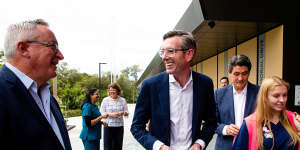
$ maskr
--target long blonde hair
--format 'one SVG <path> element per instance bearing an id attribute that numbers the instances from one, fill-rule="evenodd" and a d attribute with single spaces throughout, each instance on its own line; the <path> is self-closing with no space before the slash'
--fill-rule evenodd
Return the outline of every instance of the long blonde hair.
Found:
<path id="1" fill-rule="evenodd" d="M 285 86 L 288 90 L 289 88 L 289 83 L 286 82 L 280 78 L 276 76 L 272 76 L 274 77 L 264 79 L 262 83 L 258 94 L 257 101 L 257 106 L 255 111 L 256 113 L 257 121 L 256 119 L 257 131 L 257 141 L 258 149 L 262 150 L 263 148 L 264 150 L 263 143 L 263 138 L 262 127 L 267 126 L 271 132 L 271 133 L 273 140 L 273 146 L 274 144 L 274 136 L 271 130 L 271 127 L 269 119 L 272 117 L 272 113 L 271 109 L 269 105 L 268 94 L 277 86 Z M 293 127 L 288 118 L 285 112 L 286 108 L 285 108 L 281 111 L 280 116 L 280 122 L 286 130 L 291 137 L 291 144 L 295 146 L 297 143 L 297 141 L 300 141 L 300 138 Z"/>

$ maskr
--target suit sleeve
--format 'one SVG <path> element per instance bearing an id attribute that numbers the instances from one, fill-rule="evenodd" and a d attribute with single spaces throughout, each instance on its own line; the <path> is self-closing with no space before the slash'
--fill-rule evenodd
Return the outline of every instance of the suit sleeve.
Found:
<path id="1" fill-rule="evenodd" d="M 215 94 L 216 108 L 217 125 L 216 133 L 219 135 L 222 135 L 223 137 L 223 132 L 222 134 L 223 128 L 224 128 L 226 124 L 220 123 L 221 122 L 220 119 L 220 114 L 221 116 L 219 109 L 219 104 L 218 104 L 220 100 L 219 97 L 220 97 L 220 93 L 219 90 L 216 90 Z"/>
<path id="2" fill-rule="evenodd" d="M 246 121 L 244 121 L 239 132 L 237 137 L 234 143 L 232 150 L 244 150 L 248 149 L 249 140 L 249 136 L 247 126 L 245 122 Z"/>
<path id="3" fill-rule="evenodd" d="M 215 132 L 217 126 L 216 111 L 216 107 L 215 103 L 214 96 L 213 84 L 211 80 L 209 80 L 207 89 L 208 89 L 207 93 L 208 93 L 206 101 L 205 109 L 206 111 L 204 117 L 204 121 L 203 127 L 201 133 L 200 139 L 202 139 L 205 143 L 207 146 L 208 144 L 212 138 Z"/>
<path id="4" fill-rule="evenodd" d="M 1 121 L 0 126 L 0 145 L 3 146 L 9 146 L 7 145 L 8 141 L 7 140 L 9 139 L 8 132 L 9 132 L 8 129 L 9 124 L 6 122 L 10 122 L 9 121 L 7 117 L 7 113 L 6 110 L 7 110 L 5 106 L 7 105 L 4 103 L 4 99 L 5 99 L 1 92 L 0 94 L 1 95 L 0 102 L 0 123 Z"/>
<path id="5" fill-rule="evenodd" d="M 152 150 L 153 145 L 154 143 L 157 139 L 151 135 L 148 131 L 145 130 L 146 124 L 150 118 L 151 114 L 150 113 L 151 109 L 150 102 L 150 87 L 145 83 L 143 83 L 141 89 L 141 91 L 138 97 L 136 104 L 133 120 L 130 131 L 134 137 L 142 146 L 148 150 Z"/>

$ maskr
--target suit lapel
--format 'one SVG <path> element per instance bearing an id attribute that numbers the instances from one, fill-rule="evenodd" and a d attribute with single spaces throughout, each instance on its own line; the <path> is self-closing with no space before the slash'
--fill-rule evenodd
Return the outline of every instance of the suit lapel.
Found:
<path id="1" fill-rule="evenodd" d="M 168 135 L 167 143 L 165 144 L 169 145 L 170 143 L 170 106 L 169 86 L 169 76 L 165 71 L 162 75 L 161 79 L 157 85 L 156 92 L 158 93 L 157 96 L 158 102 L 156 102 L 160 105 L 156 108 L 156 111 L 160 113 L 163 117 L 165 121 L 162 124 L 163 127 L 167 127 L 165 132 L 167 133 L 164 135 Z"/>
<path id="2" fill-rule="evenodd" d="M 196 137 L 197 123 L 198 117 L 198 113 L 200 109 L 199 107 L 200 103 L 199 94 L 201 93 L 199 86 L 200 85 L 199 80 L 200 80 L 194 71 L 192 71 L 193 87 L 193 108 L 192 125 L 192 138 Z"/>
<path id="3" fill-rule="evenodd" d="M 166 73 L 164 73 L 160 84 L 159 85 L 158 89 L 157 89 L 159 102 L 163 109 L 162 110 L 163 112 L 161 113 L 168 115 L 165 117 L 170 118 L 170 104 L 169 100 L 170 102 L 169 89 L 169 75 Z"/>
<path id="4" fill-rule="evenodd" d="M 5 78 L 6 78 L 8 82 L 12 83 L 15 93 L 20 100 L 20 101 L 24 101 L 24 105 L 28 105 L 26 106 L 33 108 L 28 110 L 32 110 L 32 116 L 34 116 L 40 121 L 42 125 L 49 127 L 51 127 L 48 122 L 41 110 L 39 108 L 29 91 L 28 91 L 24 85 L 16 75 L 4 65 L 3 67 L 3 71 L 6 76 Z"/>
<path id="5" fill-rule="evenodd" d="M 254 108 L 251 108 L 255 106 L 252 103 L 256 102 L 255 101 L 255 97 L 253 97 L 255 93 L 255 89 L 251 88 L 253 87 L 251 83 L 249 82 L 248 81 L 247 90 L 246 101 L 244 113 L 244 118 L 251 114 Z"/>
<path id="6" fill-rule="evenodd" d="M 61 122 L 63 119 L 60 114 L 59 108 L 57 107 L 55 103 L 57 103 L 54 101 L 56 101 L 51 95 L 50 105 L 52 114 L 53 114 L 55 118 L 58 125 L 59 127 L 61 124 L 60 120 Z"/>
<path id="7" fill-rule="evenodd" d="M 61 115 L 61 113 L 58 106 L 57 105 L 56 101 L 51 95 L 50 103 L 51 111 L 55 119 L 60 132 L 63 139 L 64 145 L 65 145 L 65 149 L 69 149 L 70 143 L 68 135 L 66 134 L 67 132 L 66 125 L 65 127 L 64 119 Z"/>

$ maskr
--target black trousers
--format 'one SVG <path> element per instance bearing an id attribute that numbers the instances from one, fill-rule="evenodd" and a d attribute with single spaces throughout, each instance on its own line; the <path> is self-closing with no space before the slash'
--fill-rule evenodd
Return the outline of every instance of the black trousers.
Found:
<path id="1" fill-rule="evenodd" d="M 122 150 L 123 143 L 124 127 L 122 126 L 120 127 L 104 127 L 104 150 Z"/>

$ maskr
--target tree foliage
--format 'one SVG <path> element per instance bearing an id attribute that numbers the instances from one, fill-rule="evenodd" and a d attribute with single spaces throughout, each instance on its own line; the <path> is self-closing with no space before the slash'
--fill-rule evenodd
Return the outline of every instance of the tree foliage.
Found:
<path id="1" fill-rule="evenodd" d="M 134 65 L 130 67 L 125 68 L 127 69 L 122 70 L 122 75 L 125 75 L 127 78 L 132 77 L 134 80 L 135 81 L 139 80 L 138 79 L 138 72 L 142 71 L 140 70 L 138 65 Z"/>
<path id="2" fill-rule="evenodd" d="M 121 71 L 122 74 L 120 76 L 117 81 L 121 87 L 123 91 L 123 96 L 127 101 L 129 103 L 134 103 L 137 97 L 137 92 L 138 94 L 136 83 L 138 79 L 138 72 L 142 71 L 141 70 L 138 65 L 134 65 L 132 66 L 127 68 Z M 129 80 L 132 79 L 134 80 Z"/>
<path id="3" fill-rule="evenodd" d="M 99 89 L 99 75 L 90 75 L 86 73 L 80 73 L 75 69 L 69 69 L 67 63 L 64 62 L 58 65 L 57 74 L 57 85 L 58 91 L 57 95 L 64 106 L 65 105 L 68 109 L 79 109 L 82 102 L 88 89 L 96 88 Z M 117 82 L 120 86 L 122 90 L 121 96 L 125 98 L 128 103 L 134 102 L 137 96 L 137 89 L 135 84 L 137 80 L 137 74 L 140 70 L 138 66 L 134 64 L 134 66 L 125 68 L 126 72 L 122 71 L 122 72 L 117 78 Z M 102 74 L 101 73 L 100 102 L 104 97 L 108 96 L 107 89 L 108 86 L 111 82 L 111 72 L 106 72 Z M 133 79 L 134 80 L 130 80 L 130 78 Z"/>
<path id="4" fill-rule="evenodd" d="M 4 51 L 2 50 L 0 50 L 0 68 L 1 68 L 4 62 Z"/>
<path id="5" fill-rule="evenodd" d="M 121 96 L 125 98 L 127 101 L 129 100 L 132 93 L 131 93 L 130 89 L 131 85 L 131 81 L 124 75 L 120 75 L 117 80 L 117 82 L 120 86 L 122 90 Z"/>

